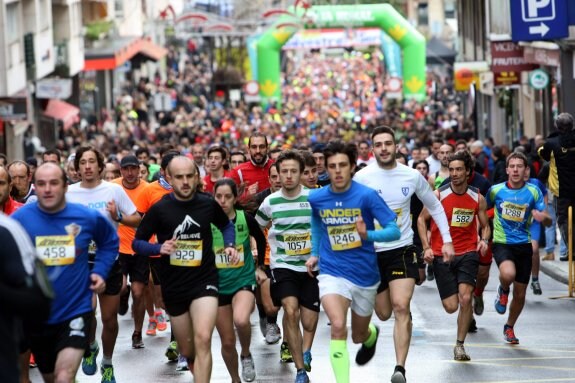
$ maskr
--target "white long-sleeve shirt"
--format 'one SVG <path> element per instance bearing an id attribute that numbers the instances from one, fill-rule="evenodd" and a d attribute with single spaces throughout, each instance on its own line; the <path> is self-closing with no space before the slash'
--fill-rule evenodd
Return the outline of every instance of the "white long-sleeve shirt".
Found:
<path id="1" fill-rule="evenodd" d="M 410 200 L 414 193 L 428 210 L 436 223 L 442 236 L 444 243 L 452 241 L 445 212 L 442 205 L 431 189 L 428 183 L 418 171 L 399 163 L 392 170 L 383 169 L 376 163 L 372 163 L 355 174 L 354 180 L 375 190 L 386 203 L 397 215 L 397 224 L 402 232 L 399 240 L 385 243 L 375 242 L 376 251 L 385 251 L 407 246 L 413 244 L 413 232 L 411 223 Z"/>

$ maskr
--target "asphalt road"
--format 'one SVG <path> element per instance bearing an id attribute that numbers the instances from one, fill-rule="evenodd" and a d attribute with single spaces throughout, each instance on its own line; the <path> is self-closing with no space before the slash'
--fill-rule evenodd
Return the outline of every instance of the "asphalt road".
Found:
<path id="1" fill-rule="evenodd" d="M 496 313 L 493 304 L 497 283 L 496 267 L 492 265 L 490 282 L 484 295 L 486 304 L 485 313 L 477 319 L 479 329 L 477 333 L 468 335 L 465 346 L 472 359 L 470 362 L 454 362 L 452 352 L 456 337 L 456 314 L 450 315 L 443 311 L 434 281 L 417 288 L 412 304 L 413 324 L 413 336 L 406 368 L 408 382 L 428 383 L 461 382 L 471 383 L 552 382 L 575 382 L 575 300 L 549 299 L 566 294 L 567 286 L 542 274 L 540 278 L 543 290 L 543 296 L 534 296 L 529 289 L 526 306 L 515 328 L 520 345 L 509 345 L 503 340 L 502 331 L 506 317 Z M 120 331 L 114 357 L 115 375 L 118 383 L 171 382 L 192 382 L 190 372 L 175 372 L 175 364 L 168 363 L 163 354 L 169 340 L 169 332 L 158 333 L 156 337 L 144 337 L 145 349 L 131 350 L 132 323 L 129 315 L 120 318 Z M 351 381 L 364 383 L 389 382 L 395 363 L 395 356 L 392 339 L 393 331 L 393 318 L 386 322 L 375 321 L 381 328 L 375 358 L 367 365 L 361 368 L 354 363 L 355 353 L 359 347 L 348 341 L 351 364 Z M 253 313 L 252 354 L 255 360 L 257 375 L 256 382 L 294 382 L 295 370 L 292 364 L 282 364 L 279 360 L 279 345 L 266 345 L 259 330 L 257 314 Z M 310 380 L 317 383 L 334 382 L 328 353 L 330 328 L 325 313 L 321 312 L 316 338 L 312 351 L 313 359 Z M 212 383 L 231 382 L 221 356 L 219 335 L 215 331 L 212 346 L 214 362 Z M 100 382 L 99 374 L 89 377 L 79 371 L 77 378 L 78 383 Z M 42 382 L 36 368 L 31 373 L 32 382 Z"/>

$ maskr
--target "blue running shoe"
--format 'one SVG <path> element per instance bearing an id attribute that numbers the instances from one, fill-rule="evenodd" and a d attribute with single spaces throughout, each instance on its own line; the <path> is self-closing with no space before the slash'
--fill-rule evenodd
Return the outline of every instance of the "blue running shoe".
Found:
<path id="1" fill-rule="evenodd" d="M 299 370 L 298 370 L 295 381 L 295 383 L 309 383 L 310 381 L 305 369 L 301 369 Z"/>
<path id="2" fill-rule="evenodd" d="M 97 342 L 96 343 L 96 348 L 92 349 L 93 348 L 90 348 L 89 355 L 88 357 L 84 357 L 82 360 L 82 371 L 87 375 L 92 375 L 96 374 L 97 368 L 96 360 L 99 353 L 99 346 Z"/>
<path id="3" fill-rule="evenodd" d="M 311 352 L 310 350 L 303 352 L 304 367 L 307 372 L 310 372 L 311 370 L 311 365 L 312 357 Z"/>
<path id="4" fill-rule="evenodd" d="M 116 383 L 113 366 L 111 365 L 104 365 L 102 364 L 100 368 L 101 370 L 102 380 L 101 378 L 101 383 Z"/>
<path id="5" fill-rule="evenodd" d="M 509 291 L 505 292 L 503 290 L 501 286 L 502 285 L 499 285 L 496 298 L 494 303 L 495 309 L 498 313 L 502 315 L 505 314 L 507 305 L 508 303 L 508 299 Z"/>

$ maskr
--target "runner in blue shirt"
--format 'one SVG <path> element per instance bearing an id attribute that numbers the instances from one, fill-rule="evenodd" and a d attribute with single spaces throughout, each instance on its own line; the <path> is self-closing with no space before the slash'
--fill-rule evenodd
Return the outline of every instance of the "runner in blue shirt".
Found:
<path id="1" fill-rule="evenodd" d="M 514 152 L 507 157 L 506 164 L 506 169 L 508 176 L 508 182 L 495 185 L 490 188 L 486 199 L 489 207 L 494 207 L 494 219 L 493 254 L 500 271 L 500 283 L 495 303 L 495 308 L 498 313 L 503 315 L 506 311 L 511 283 L 514 288 L 508 319 L 503 331 L 505 340 L 512 344 L 518 344 L 519 340 L 514 333 L 514 326 L 524 306 L 527 285 L 529 281 L 532 263 L 532 254 L 531 237 L 529 228 L 533 219 L 546 225 L 550 224 L 551 219 L 545 210 L 545 205 L 542 193 L 538 187 L 525 182 L 524 177 L 528 165 L 526 157 L 523 153 Z"/>
<path id="2" fill-rule="evenodd" d="M 64 170 L 54 163 L 47 163 L 40 166 L 35 172 L 35 184 L 38 201 L 23 207 L 11 217 L 20 222 L 27 232 L 36 248 L 37 254 L 47 267 L 47 273 L 53 285 L 55 295 L 50 316 L 43 328 L 31 332 L 30 339 L 32 352 L 45 381 L 54 381 L 55 376 L 60 381 L 73 381 L 83 356 L 88 349 L 88 334 L 92 317 L 92 293 L 102 293 L 105 288 L 105 281 L 118 253 L 119 240 L 115 229 L 100 212 L 80 205 L 66 202 L 67 178 Z M 89 272 L 88 255 L 88 246 L 93 239 L 96 244 L 97 250 L 93 270 Z"/>
<path id="3" fill-rule="evenodd" d="M 311 191 L 308 200 L 312 208 L 312 257 L 305 263 L 311 276 L 319 260 L 320 273 L 318 277 L 321 302 L 331 324 L 330 359 L 337 383 L 349 383 L 349 356 L 346 343 L 347 335 L 347 310 L 351 307 L 352 312 L 351 329 L 353 343 L 364 343 L 356 355 L 356 364 L 365 365 L 374 356 L 379 329 L 370 322 L 380 278 L 374 245 L 375 241 L 381 242 L 397 240 L 401 234 L 395 220 L 396 216 L 374 190 L 352 181 L 352 174 L 356 164 L 357 148 L 352 144 L 345 144 L 341 142 L 330 142 L 324 150 L 326 168 L 329 174 L 331 182 L 329 186 Z M 375 230 L 374 219 L 378 220 L 383 229 Z"/>

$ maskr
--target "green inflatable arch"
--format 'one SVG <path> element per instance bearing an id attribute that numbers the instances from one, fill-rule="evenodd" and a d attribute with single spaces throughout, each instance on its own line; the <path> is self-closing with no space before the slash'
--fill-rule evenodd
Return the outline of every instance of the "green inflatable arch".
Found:
<path id="1" fill-rule="evenodd" d="M 308 10 L 306 15 L 312 22 L 305 25 L 305 28 L 350 27 L 377 27 L 383 30 L 396 41 L 403 51 L 403 97 L 419 100 L 424 100 L 426 96 L 426 73 L 425 69 L 426 61 L 426 40 L 416 29 L 389 4 L 370 5 L 314 6 Z M 271 102 L 281 105 L 280 62 L 280 51 L 282 47 L 297 31 L 293 17 L 283 16 L 257 40 L 257 70 L 262 104 L 266 105 Z M 298 10 L 296 14 L 304 14 Z"/>

